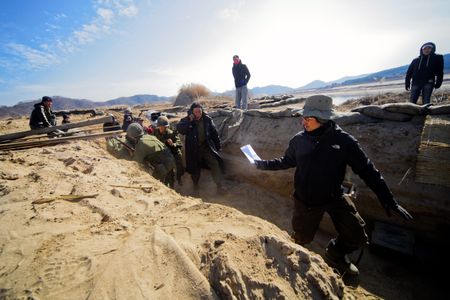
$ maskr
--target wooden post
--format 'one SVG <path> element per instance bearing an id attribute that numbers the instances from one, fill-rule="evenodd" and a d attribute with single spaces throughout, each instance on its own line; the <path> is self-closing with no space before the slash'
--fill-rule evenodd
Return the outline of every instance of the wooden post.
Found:
<path id="1" fill-rule="evenodd" d="M 56 145 L 57 144 L 75 140 L 83 140 L 96 139 L 98 138 L 116 136 L 125 133 L 121 130 L 117 131 L 105 132 L 86 135 L 78 136 L 63 137 L 37 141 L 25 141 L 12 143 L 8 143 L 0 144 L 0 150 L 15 150 L 52 145 Z"/>
<path id="2" fill-rule="evenodd" d="M 69 123 L 65 124 L 56 126 L 48 127 L 32 130 L 13 133 L 2 135 L 0 137 L 0 142 L 14 140 L 29 136 L 48 133 L 57 130 L 57 129 L 62 130 L 74 128 L 87 126 L 91 125 L 104 123 L 108 123 L 113 121 L 113 116 L 106 116 L 104 117 L 79 122 Z"/>

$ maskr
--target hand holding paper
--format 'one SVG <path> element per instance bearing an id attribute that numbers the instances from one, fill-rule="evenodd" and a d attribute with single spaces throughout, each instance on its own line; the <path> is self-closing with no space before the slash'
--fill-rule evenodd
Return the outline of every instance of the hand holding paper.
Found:
<path id="1" fill-rule="evenodd" d="M 256 153 L 250 144 L 243 146 L 240 148 L 241 150 L 245 155 L 252 165 L 253 164 L 255 163 L 255 160 L 261 160 L 261 159 Z"/>

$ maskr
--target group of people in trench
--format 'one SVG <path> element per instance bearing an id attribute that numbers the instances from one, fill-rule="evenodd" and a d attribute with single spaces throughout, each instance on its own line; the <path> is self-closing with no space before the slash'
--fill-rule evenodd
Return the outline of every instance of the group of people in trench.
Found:
<path id="1" fill-rule="evenodd" d="M 198 102 L 191 103 L 187 116 L 179 121 L 175 128 L 171 128 L 168 116 L 160 115 L 154 123 L 147 127 L 137 118 L 133 117 L 130 111 L 125 112 L 122 128 L 126 133 L 125 138 L 108 138 L 107 143 L 107 148 L 115 157 L 132 159 L 150 168 L 153 176 L 171 188 L 175 187 L 175 182 L 179 185 L 183 185 L 182 177 L 185 171 L 183 161 L 182 144 L 179 134 L 185 135 L 185 148 L 186 170 L 191 176 L 195 193 L 199 191 L 199 181 L 202 167 L 206 166 L 211 170 L 212 178 L 216 184 L 218 193 L 226 192 L 223 186 L 223 162 L 219 153 L 221 149 L 220 139 L 214 123 Z M 104 127 L 104 132 L 113 126 L 118 127 L 119 123 Z"/>
<path id="2" fill-rule="evenodd" d="M 347 255 L 369 243 L 364 221 L 354 205 L 352 198 L 344 193 L 343 183 L 347 165 L 357 174 L 376 195 L 389 217 L 392 211 L 406 220 L 412 220 L 411 214 L 397 202 L 382 175 L 365 153 L 356 139 L 337 125 L 333 120 L 335 116 L 331 98 L 323 95 L 308 97 L 300 114 L 301 129 L 289 142 L 285 154 L 278 158 L 254 161 L 254 166 L 257 170 L 270 171 L 295 168 L 293 201 L 295 205 L 292 219 L 293 239 L 297 244 L 306 245 L 313 240 L 325 211 L 330 215 L 338 235 L 329 241 L 324 258 L 329 265 L 341 273 L 355 276 L 359 274 L 358 268 Z M 209 166 L 218 193 L 225 193 L 223 182 L 224 163 L 220 155 L 221 142 L 213 121 L 198 102 L 193 102 L 186 116 L 179 121 L 175 130 L 171 129 L 168 118 L 161 115 L 154 126 L 144 127 L 142 122 L 134 121 L 130 112 L 126 113 L 122 127 L 117 121 L 105 127 L 103 131 L 122 129 L 126 131 L 124 139 L 108 138 L 107 148 L 115 157 L 131 159 L 148 166 L 152 171 L 153 176 L 170 187 L 174 186 L 176 177 L 178 184 L 183 185 L 182 176 L 185 170 L 191 175 L 194 191 L 198 190 L 201 170 L 204 165 Z M 411 91 L 410 102 L 415 103 L 421 94 L 424 104 L 429 103 L 432 90 L 441 86 L 443 78 L 443 58 L 435 53 L 436 46 L 432 43 L 425 43 L 420 50 L 420 56 L 412 62 L 408 69 L 405 80 L 405 88 Z M 236 109 L 247 109 L 247 85 L 251 74 L 236 54 L 233 58 L 233 73 L 236 89 Z M 38 108 L 40 112 L 39 119 L 33 111 L 32 119 L 45 126 L 55 125 L 52 115 L 48 113 L 48 98 L 44 97 Z M 185 147 L 186 169 L 183 168 L 182 145 L 177 133 L 185 135 Z"/>

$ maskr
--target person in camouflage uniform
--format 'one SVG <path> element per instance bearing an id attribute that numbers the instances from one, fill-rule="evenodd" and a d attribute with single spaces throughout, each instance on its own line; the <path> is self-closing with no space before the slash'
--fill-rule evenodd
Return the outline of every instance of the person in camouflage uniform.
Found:
<path id="1" fill-rule="evenodd" d="M 184 174 L 184 170 L 182 154 L 181 147 L 182 149 L 182 143 L 176 131 L 172 130 L 169 126 L 169 119 L 165 116 L 160 116 L 157 120 L 157 128 L 153 134 L 170 149 L 171 152 L 174 157 L 176 164 L 176 177 L 179 185 L 182 185 L 182 175 Z"/>
<path id="2" fill-rule="evenodd" d="M 169 187 L 173 187 L 174 183 L 174 176 L 175 160 L 169 149 L 153 135 L 144 134 L 144 129 L 139 123 L 133 123 L 128 126 L 125 139 L 120 140 L 113 138 L 108 140 L 107 145 L 107 150 L 118 158 L 130 159 L 139 163 L 147 166 L 149 165 L 153 171 L 152 176 L 159 180 Z"/>

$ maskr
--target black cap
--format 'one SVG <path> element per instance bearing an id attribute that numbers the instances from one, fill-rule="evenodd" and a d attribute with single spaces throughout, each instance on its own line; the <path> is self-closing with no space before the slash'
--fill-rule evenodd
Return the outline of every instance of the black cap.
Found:
<path id="1" fill-rule="evenodd" d="M 42 98 L 42 102 L 44 102 L 48 101 L 53 102 L 52 98 L 48 96 L 43 96 Z"/>

